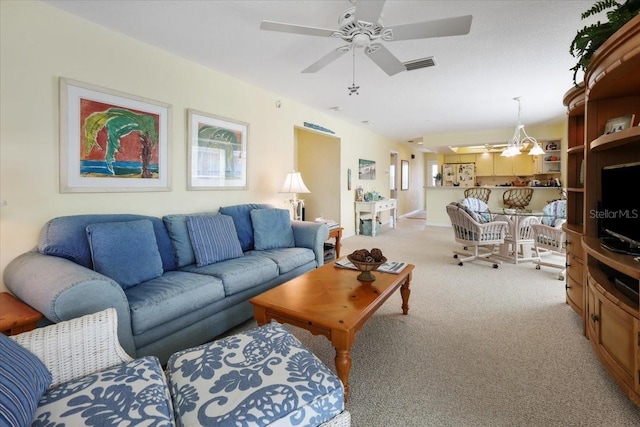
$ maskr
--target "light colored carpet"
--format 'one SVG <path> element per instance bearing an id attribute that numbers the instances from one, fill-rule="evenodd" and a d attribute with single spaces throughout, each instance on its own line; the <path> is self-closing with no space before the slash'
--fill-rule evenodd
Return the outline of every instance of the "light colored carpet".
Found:
<path id="1" fill-rule="evenodd" d="M 531 264 L 504 264 L 494 270 L 489 263 L 471 262 L 459 267 L 452 256 L 452 249 L 459 249 L 449 228 L 425 227 L 423 222 L 401 219 L 396 229 L 385 228 L 377 237 L 357 236 L 344 239 L 342 253 L 346 255 L 356 249 L 380 247 L 389 260 L 401 260 L 415 264 L 408 316 L 401 315 L 401 299 L 399 293 L 391 297 L 358 333 L 352 350 L 351 393 L 347 408 L 351 412 L 353 427 L 403 426 L 640 426 L 640 410 L 628 399 L 602 367 L 582 332 L 581 318 L 565 303 L 564 282 L 556 279 L 557 270 L 544 267 L 539 271 Z M 325 363 L 334 370 L 334 350 L 326 339 L 294 327 L 288 328 Z M 238 329 L 256 326 L 251 320 Z"/>
<path id="2" fill-rule="evenodd" d="M 421 210 L 415 211 L 405 216 L 404 218 L 411 219 L 417 219 L 426 220 L 426 210 L 422 209 L 424 210 Z"/>

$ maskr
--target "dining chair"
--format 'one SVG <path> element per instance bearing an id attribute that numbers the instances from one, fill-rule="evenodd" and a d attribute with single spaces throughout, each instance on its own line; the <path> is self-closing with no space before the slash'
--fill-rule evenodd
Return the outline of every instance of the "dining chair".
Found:
<path id="1" fill-rule="evenodd" d="M 562 223 L 566 221 L 566 200 L 556 200 L 549 203 L 543 208 L 543 212 L 542 223 L 549 226 L 556 227 Z"/>
<path id="2" fill-rule="evenodd" d="M 450 218 L 454 233 L 455 241 L 462 244 L 465 248 L 472 248 L 472 251 L 453 251 L 454 257 L 459 260 L 458 266 L 463 266 L 464 262 L 478 260 L 492 263 L 493 268 L 497 268 L 502 262 L 498 259 L 494 257 L 494 251 L 498 245 L 503 244 L 507 231 L 507 223 L 504 221 L 491 221 L 483 223 L 478 222 L 472 215 L 474 213 L 459 203 L 452 203 L 446 206 L 447 213 Z"/>
<path id="3" fill-rule="evenodd" d="M 536 269 L 540 270 L 543 265 L 561 270 L 557 276 L 558 280 L 564 280 L 566 269 L 566 236 L 563 230 L 559 227 L 554 227 L 543 224 L 534 224 L 532 226 L 534 237 L 534 246 L 535 258 L 533 262 L 536 264 Z M 549 259 L 545 260 L 541 259 L 544 256 L 554 255 L 562 255 L 562 259 L 555 261 Z"/>

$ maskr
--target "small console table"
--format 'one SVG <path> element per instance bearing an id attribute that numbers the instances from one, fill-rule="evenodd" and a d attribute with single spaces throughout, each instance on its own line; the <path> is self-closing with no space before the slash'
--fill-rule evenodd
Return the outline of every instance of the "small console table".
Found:
<path id="1" fill-rule="evenodd" d="M 355 202 L 355 230 L 358 235 L 360 231 L 359 227 L 361 214 L 370 215 L 373 222 L 381 211 L 389 211 L 392 218 L 392 226 L 394 229 L 397 221 L 397 199 L 386 199 L 384 200 L 365 202 Z M 375 224 L 372 224 L 372 236 L 376 235 Z"/>

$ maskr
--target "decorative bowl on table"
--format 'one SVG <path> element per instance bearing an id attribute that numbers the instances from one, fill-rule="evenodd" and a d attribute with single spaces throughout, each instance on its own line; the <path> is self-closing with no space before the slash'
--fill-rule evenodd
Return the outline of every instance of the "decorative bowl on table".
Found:
<path id="1" fill-rule="evenodd" d="M 347 255 L 347 259 L 361 272 L 357 277 L 358 281 L 371 282 L 377 280 L 371 272 L 376 270 L 383 264 L 387 261 L 386 257 L 382 257 L 381 261 L 361 261 L 357 260 L 350 255 Z"/>

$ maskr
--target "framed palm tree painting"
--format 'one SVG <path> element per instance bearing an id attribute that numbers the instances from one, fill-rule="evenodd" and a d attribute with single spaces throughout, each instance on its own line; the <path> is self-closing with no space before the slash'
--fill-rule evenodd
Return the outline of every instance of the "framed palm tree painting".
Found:
<path id="1" fill-rule="evenodd" d="M 60 77 L 60 191 L 64 193 L 73 192 L 120 192 L 143 191 L 170 191 L 168 148 L 168 140 L 170 120 L 170 105 L 163 103 Z"/>
<path id="2" fill-rule="evenodd" d="M 247 189 L 247 160 L 249 132 L 249 124 L 239 121 L 189 109 L 188 114 L 188 151 L 189 155 L 188 164 L 188 190 L 232 190 Z"/>

